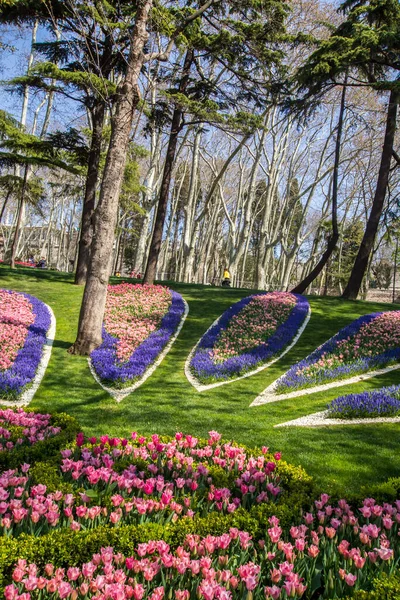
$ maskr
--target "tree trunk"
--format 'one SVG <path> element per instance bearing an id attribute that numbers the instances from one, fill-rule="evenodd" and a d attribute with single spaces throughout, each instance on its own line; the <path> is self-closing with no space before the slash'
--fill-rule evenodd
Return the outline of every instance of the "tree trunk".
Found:
<path id="1" fill-rule="evenodd" d="M 11 191 L 8 191 L 3 203 L 2 208 L 0 214 L 0 224 L 2 220 L 8 203 L 9 199 L 11 195 Z"/>
<path id="2" fill-rule="evenodd" d="M 75 285 L 85 285 L 90 255 L 90 249 L 92 238 L 92 220 L 95 207 L 99 164 L 101 153 L 101 146 L 105 108 L 104 102 L 100 101 L 94 108 L 92 112 L 92 119 L 93 129 L 91 141 L 91 145 L 88 160 L 88 171 L 86 181 L 85 195 L 83 204 L 78 253 L 78 258 L 75 279 Z"/>
<path id="3" fill-rule="evenodd" d="M 327 248 L 315 267 L 311 271 L 291 292 L 300 294 L 304 293 L 311 284 L 318 276 L 328 262 L 336 247 L 339 239 L 339 233 L 337 217 L 338 186 L 341 144 L 345 109 L 347 74 L 346 74 L 342 90 L 341 100 L 335 148 L 335 158 L 332 179 L 332 233 L 328 240 Z"/>
<path id="4" fill-rule="evenodd" d="M 86 355 L 102 343 L 102 328 L 111 264 L 113 243 L 118 212 L 119 196 L 123 178 L 133 117 L 139 101 L 138 81 L 144 58 L 143 49 L 148 37 L 146 26 L 149 18 L 149 12 L 152 6 L 152 0 L 142 0 L 138 5 L 135 23 L 131 36 L 131 46 L 126 68 L 126 74 L 117 91 L 114 110 L 111 119 L 111 134 L 98 205 L 94 214 L 94 233 L 92 241 L 88 272 L 80 314 L 77 339 L 70 349 L 71 353 Z"/>
<path id="5" fill-rule="evenodd" d="M 144 279 L 144 283 L 149 284 L 153 284 L 156 274 L 157 264 L 160 251 L 169 195 L 170 185 L 175 158 L 179 133 L 181 129 L 181 124 L 183 113 L 183 109 L 175 105 L 171 126 L 169 141 L 166 156 L 160 192 L 152 237 L 150 245 L 147 264 Z M 185 57 L 182 75 L 179 86 L 179 93 L 184 94 L 187 88 L 189 81 L 190 70 L 193 58 L 193 49 L 188 49 Z"/>
<path id="6" fill-rule="evenodd" d="M 134 265 L 134 271 L 142 273 L 144 265 L 145 259 L 146 249 L 146 245 L 151 216 L 150 211 L 143 216 L 136 253 Z"/>
<path id="7" fill-rule="evenodd" d="M 11 269 L 15 269 L 15 262 L 20 235 L 21 225 L 25 204 L 25 198 L 28 176 L 28 172 L 29 168 L 28 165 L 25 166 L 23 183 L 21 190 L 21 194 L 20 199 L 18 205 L 18 209 L 15 229 L 14 236 L 12 244 L 11 253 L 11 259 L 10 263 Z"/>
<path id="8" fill-rule="evenodd" d="M 363 278 L 367 270 L 369 258 L 371 253 L 382 213 L 385 199 L 389 176 L 396 126 L 397 112 L 400 95 L 397 91 L 391 89 L 389 100 L 384 141 L 378 178 L 373 202 L 363 238 L 347 285 L 343 293 L 342 297 L 348 299 L 356 299 L 360 290 Z"/>

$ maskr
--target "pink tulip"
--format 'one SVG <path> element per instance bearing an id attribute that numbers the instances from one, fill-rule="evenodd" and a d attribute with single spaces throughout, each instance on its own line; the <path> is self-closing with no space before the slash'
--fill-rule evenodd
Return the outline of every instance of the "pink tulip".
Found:
<path id="1" fill-rule="evenodd" d="M 357 580 L 357 576 L 350 573 L 347 573 L 344 577 L 345 583 L 351 587 L 353 587 L 354 586 Z"/>

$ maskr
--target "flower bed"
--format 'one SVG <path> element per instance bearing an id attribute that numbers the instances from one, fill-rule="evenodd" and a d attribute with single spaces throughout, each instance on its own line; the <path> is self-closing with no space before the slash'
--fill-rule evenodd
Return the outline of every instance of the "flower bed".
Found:
<path id="1" fill-rule="evenodd" d="M 32 445 L 38 442 L 58 434 L 62 429 L 58 426 L 56 427 L 51 424 L 51 415 L 32 412 L 26 412 L 22 409 L 13 410 L 11 409 L 0 410 L 0 452 L 4 450 L 11 450 L 18 446 L 27 445 Z"/>
<path id="2" fill-rule="evenodd" d="M 47 306 L 36 298 L 30 295 L 7 290 L 0 290 L 0 346 L 1 350 L 0 357 L 0 398 L 16 400 L 34 379 L 41 360 L 51 322 L 51 317 Z"/>
<path id="3" fill-rule="evenodd" d="M 275 292 L 247 297 L 236 303 L 223 314 L 216 324 L 209 329 L 198 344 L 190 360 L 189 369 L 200 383 L 205 384 L 232 379 L 249 372 L 281 353 L 294 339 L 309 312 L 309 303 L 304 297 L 284 292 Z"/>
<path id="4" fill-rule="evenodd" d="M 249 600 L 338 598 L 346 596 L 354 589 L 368 589 L 375 578 L 383 573 L 393 574 L 398 564 L 400 545 L 400 501 L 380 504 L 370 497 L 354 507 L 344 500 L 330 503 L 328 495 L 322 494 L 311 507 L 301 511 L 297 502 L 307 478 L 301 470 L 295 480 L 294 469 L 282 461 L 280 453 L 270 454 L 267 448 L 251 451 L 231 443 L 223 442 L 218 432 L 210 431 L 207 441 L 177 432 L 174 438 L 146 437 L 133 433 L 130 439 L 107 437 L 87 438 L 79 432 L 75 444 L 62 450 L 58 458 L 47 463 L 21 464 L 19 468 L 0 472 L 0 517 L 4 535 L 0 537 L 0 580 L 6 600 L 77 598 L 177 600 Z M 4 416 L 5 422 L 16 427 L 27 425 L 27 439 L 34 442 L 33 447 L 56 440 L 60 435 L 49 416 L 9 411 Z M 3 453 L 14 453 L 16 448 L 6 448 Z"/>
<path id="5" fill-rule="evenodd" d="M 146 371 L 158 358 L 179 327 L 185 312 L 185 304 L 182 297 L 177 293 L 159 285 L 147 285 L 122 283 L 114 286 L 109 285 L 103 330 L 103 344 L 91 353 L 91 361 L 95 372 L 102 382 L 117 389 L 127 387 L 142 377 Z"/>
<path id="6" fill-rule="evenodd" d="M 161 600 L 168 597 L 177 600 L 202 599 L 206 600 L 257 599 L 341 598 L 355 589 L 368 587 L 375 577 L 384 573 L 393 573 L 398 561 L 400 545 L 399 540 L 400 503 L 379 505 L 373 498 L 365 499 L 359 509 L 353 510 L 345 500 L 330 505 L 328 495 L 322 494 L 311 511 L 304 514 L 297 524 L 284 532 L 277 517 L 271 517 L 267 531 L 261 539 L 256 540 L 247 532 L 233 527 L 223 534 L 202 536 L 189 533 L 178 547 L 174 548 L 163 540 L 151 540 L 137 544 L 132 554 L 124 556 L 117 548 L 103 547 L 93 554 L 88 562 L 61 567 L 50 562 L 45 565 L 30 563 L 25 559 L 19 558 L 12 573 L 12 580 L 5 588 L 5 600 L 35 597 L 46 598 L 125 598 Z"/>
<path id="7" fill-rule="evenodd" d="M 356 394 L 351 394 L 337 398 L 330 403 L 327 407 L 327 416 L 333 418 L 349 419 L 353 418 L 384 417 L 392 417 L 400 414 L 400 386 L 392 386 L 378 390 Z"/>
<path id="8" fill-rule="evenodd" d="M 0 505 L 0 522 L 4 534 L 14 536 L 21 533 L 42 534 L 52 529 L 68 527 L 75 531 L 106 524 L 155 522 L 164 524 L 182 517 L 191 518 L 211 513 L 232 514 L 239 508 L 248 509 L 253 506 L 278 501 L 282 490 L 277 464 L 281 455 L 267 456 L 267 449 L 258 457 L 249 456 L 243 448 L 220 443 L 220 434 L 211 431 L 209 439 L 201 443 L 194 437 L 177 434 L 174 440 L 163 443 L 156 434 L 149 439 L 133 434 L 131 440 L 104 437 L 86 440 L 82 434 L 77 435 L 77 448 L 61 451 L 58 485 L 69 488 L 66 493 L 56 489 L 49 492 L 44 482 L 37 483 L 37 475 L 31 478 L 29 465 L 3 473 L 0 477 L 0 497 L 4 500 Z"/>
<path id="9" fill-rule="evenodd" d="M 79 430 L 79 425 L 74 418 L 64 414 L 43 414 L 25 410 L 21 408 L 0 410 L 0 471 L 17 468 L 28 461 L 33 463 L 39 460 L 48 460 L 57 453 L 68 443 L 74 440 Z"/>
<path id="10" fill-rule="evenodd" d="M 282 377 L 275 383 L 275 391 L 279 394 L 310 387 L 332 381 L 346 379 L 352 376 L 374 370 L 398 361 L 400 356 L 400 311 L 389 311 L 389 312 L 369 314 L 359 318 L 330 339 L 303 360 L 296 364 Z"/>

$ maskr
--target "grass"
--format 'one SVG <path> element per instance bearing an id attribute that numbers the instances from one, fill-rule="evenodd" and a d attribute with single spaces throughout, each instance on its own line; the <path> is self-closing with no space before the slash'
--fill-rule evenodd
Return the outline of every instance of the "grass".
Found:
<path id="1" fill-rule="evenodd" d="M 399 383 L 400 373 L 396 371 L 357 384 L 297 398 L 251 408 L 250 404 L 257 395 L 296 361 L 304 357 L 342 327 L 361 315 L 376 311 L 392 309 L 392 305 L 318 297 L 309 297 L 312 313 L 310 322 L 296 346 L 278 362 L 259 374 L 200 394 L 187 381 L 184 372 L 184 364 L 188 354 L 199 338 L 214 320 L 233 303 L 249 294 L 249 290 L 234 290 L 195 285 L 171 284 L 172 288 L 181 293 L 189 304 L 190 312 L 183 329 L 170 352 L 156 371 L 141 387 L 118 404 L 96 384 L 90 373 L 86 358 L 69 355 L 66 350 L 74 342 L 83 289 L 73 286 L 71 275 L 26 269 L 11 272 L 8 267 L 0 266 L 0 287 L 31 293 L 51 306 L 57 319 L 57 333 L 52 355 L 46 374 L 31 404 L 32 408 L 43 411 L 64 411 L 78 418 L 86 434 L 128 435 L 133 429 L 148 435 L 152 433 L 172 434 L 179 430 L 204 437 L 210 429 L 217 429 L 223 436 L 251 446 L 267 445 L 274 451 L 282 451 L 284 458 L 294 464 L 301 464 L 325 490 L 341 492 L 358 491 L 360 486 L 379 482 L 393 476 L 400 476 L 400 454 L 398 450 L 399 424 L 350 425 L 320 428 L 272 428 L 276 424 L 324 409 L 329 401 L 340 395 Z"/>

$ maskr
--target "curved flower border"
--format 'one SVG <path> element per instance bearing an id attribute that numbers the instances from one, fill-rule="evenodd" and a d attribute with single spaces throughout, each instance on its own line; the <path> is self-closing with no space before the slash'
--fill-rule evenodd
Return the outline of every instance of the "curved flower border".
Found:
<path id="1" fill-rule="evenodd" d="M 207 330 L 190 353 L 185 364 L 185 373 L 188 380 L 196 390 L 200 392 L 234 382 L 251 376 L 264 370 L 284 356 L 297 342 L 307 325 L 311 315 L 311 309 L 307 299 L 303 296 L 295 294 L 297 301 L 287 320 L 281 324 L 269 339 L 268 346 L 261 346 L 239 356 L 227 359 L 223 364 L 224 368 L 231 367 L 233 372 L 244 358 L 250 363 L 259 364 L 261 360 L 266 360 L 284 348 L 283 352 L 271 360 L 240 376 L 230 379 L 209 384 L 201 384 L 191 370 L 191 364 L 198 350 L 205 348 L 212 348 L 221 330 L 225 328 L 231 319 L 237 314 L 250 302 L 254 295 L 261 295 L 255 294 L 243 299 L 233 305 L 222 314 Z M 206 358 L 212 367 L 216 367 L 210 358 Z"/>
<path id="2" fill-rule="evenodd" d="M 335 425 L 357 425 L 381 423 L 396 423 L 400 422 L 400 414 L 392 415 L 362 416 L 342 418 L 331 413 L 330 407 L 343 401 L 353 404 L 356 408 L 358 403 L 370 404 L 372 412 L 380 396 L 386 397 L 390 401 L 394 401 L 400 404 L 395 395 L 399 393 L 400 385 L 393 385 L 384 387 L 379 389 L 366 391 L 355 394 L 349 394 L 337 398 L 329 403 L 326 410 L 314 413 L 280 424 L 275 425 L 276 428 L 289 426 L 310 427 L 317 427 Z"/>
<path id="3" fill-rule="evenodd" d="M 103 326 L 103 342 L 100 347 L 94 350 L 88 360 L 90 370 L 96 382 L 118 402 L 122 400 L 143 384 L 157 368 L 171 348 L 181 330 L 189 312 L 188 304 L 180 294 L 171 289 L 172 303 L 167 313 L 163 318 L 159 328 L 149 335 L 147 339 L 135 349 L 128 362 L 121 365 L 116 364 L 115 344 L 116 338 L 107 333 Z M 103 382 L 101 376 L 102 368 L 104 364 L 113 370 L 116 378 L 124 373 L 133 377 L 140 377 L 131 386 L 120 389 L 110 387 Z"/>
<path id="4" fill-rule="evenodd" d="M 294 375 L 299 368 L 306 366 L 319 359 L 324 352 L 330 352 L 334 347 L 337 342 L 342 340 L 357 333 L 361 326 L 370 322 L 383 313 L 377 312 L 361 316 L 345 327 L 317 348 L 303 360 L 298 362 L 265 389 L 253 402 L 250 406 L 256 406 L 272 402 L 294 398 L 319 392 L 334 388 L 353 384 L 396 370 L 400 369 L 400 364 L 394 364 L 387 367 L 377 368 L 368 372 L 367 368 L 373 368 L 383 365 L 391 360 L 400 358 L 400 348 L 393 349 L 389 350 L 384 353 L 374 357 L 361 359 L 353 365 L 344 365 L 333 369 L 328 377 L 333 379 L 346 371 L 350 376 L 352 371 L 359 373 L 351 377 L 312 386 L 285 393 L 277 393 L 276 389 L 278 385 L 286 378 Z M 363 373 L 362 369 L 364 366 L 366 370 Z"/>
<path id="5" fill-rule="evenodd" d="M 8 369 L 0 373 L 0 385 L 5 382 L 18 392 L 19 398 L 12 400 L 0 397 L 0 404 L 8 406 L 21 406 L 29 404 L 37 390 L 45 373 L 50 358 L 56 330 L 56 321 L 53 311 L 49 306 L 32 295 L 11 290 L 26 297 L 32 305 L 32 309 L 35 316 L 35 321 L 28 329 L 28 334 L 24 346 L 20 349 L 12 366 Z"/>

